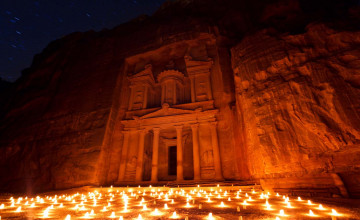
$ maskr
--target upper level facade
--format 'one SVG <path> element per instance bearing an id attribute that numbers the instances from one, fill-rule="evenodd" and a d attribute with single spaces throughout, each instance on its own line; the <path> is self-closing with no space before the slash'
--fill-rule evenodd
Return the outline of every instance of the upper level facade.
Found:
<path id="1" fill-rule="evenodd" d="M 205 60 L 195 60 L 190 56 L 185 56 L 182 61 L 186 69 L 180 70 L 176 66 L 174 61 L 170 60 L 168 64 L 164 66 L 162 70 L 154 72 L 153 64 L 149 63 L 144 66 L 143 70 L 137 73 L 132 74 L 127 77 L 128 83 L 128 87 L 130 91 L 128 99 L 127 116 L 126 118 L 130 118 L 133 116 L 141 116 L 141 114 L 147 113 L 155 108 L 161 107 L 165 104 L 174 107 L 187 108 L 201 108 L 213 108 L 212 104 L 213 98 L 210 72 L 213 65 L 213 60 L 209 58 Z"/>

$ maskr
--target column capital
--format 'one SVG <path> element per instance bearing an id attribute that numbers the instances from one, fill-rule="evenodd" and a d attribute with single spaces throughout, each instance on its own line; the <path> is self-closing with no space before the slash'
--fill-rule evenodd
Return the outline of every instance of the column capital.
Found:
<path id="1" fill-rule="evenodd" d="M 194 124 L 190 124 L 191 129 L 198 129 L 199 127 L 199 123 L 192 123 Z"/>
<path id="2" fill-rule="evenodd" d="M 159 133 L 161 129 L 162 128 L 157 127 L 155 127 L 153 128 L 152 129 L 154 133 Z"/>
<path id="3" fill-rule="evenodd" d="M 183 125 L 176 125 L 174 126 L 177 131 L 180 130 L 181 131 L 183 127 Z"/>
<path id="4" fill-rule="evenodd" d="M 145 135 L 148 131 L 149 130 L 145 128 L 143 129 L 139 129 L 137 130 L 140 134 Z"/>
<path id="5" fill-rule="evenodd" d="M 121 132 L 124 134 L 128 134 L 132 131 L 128 130 L 122 130 Z"/>
<path id="6" fill-rule="evenodd" d="M 216 127 L 218 123 L 218 121 L 211 121 L 213 122 L 209 122 L 211 126 L 212 126 Z"/>

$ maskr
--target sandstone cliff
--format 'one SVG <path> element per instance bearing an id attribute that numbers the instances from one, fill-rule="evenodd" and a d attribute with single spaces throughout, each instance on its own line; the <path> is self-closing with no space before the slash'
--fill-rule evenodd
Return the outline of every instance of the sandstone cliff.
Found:
<path id="1" fill-rule="evenodd" d="M 240 1 L 194 0 L 169 2 L 151 17 L 141 17 L 113 29 L 97 32 L 75 33 L 53 42 L 39 55 L 35 57 L 32 65 L 16 83 L 10 99 L 2 101 L 0 132 L 0 189 L 7 191 L 41 191 L 87 185 L 113 184 L 117 177 L 120 151 L 116 144 L 122 140 L 121 129 L 116 122 L 122 118 L 120 89 L 125 78 L 126 58 L 138 54 L 156 50 L 167 45 L 180 54 L 192 41 L 213 38 L 216 46 L 211 52 L 220 58 L 216 62 L 224 80 L 221 107 L 228 112 L 221 129 L 229 129 L 233 149 L 221 151 L 223 159 L 236 162 L 228 179 L 261 181 L 263 188 L 337 188 L 342 195 L 359 196 L 360 175 L 360 39 L 358 10 L 351 1 L 340 2 L 282 1 Z"/>

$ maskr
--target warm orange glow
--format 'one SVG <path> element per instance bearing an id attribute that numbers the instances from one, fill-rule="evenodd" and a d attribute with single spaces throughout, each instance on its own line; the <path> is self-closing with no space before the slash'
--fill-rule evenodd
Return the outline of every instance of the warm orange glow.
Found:
<path id="1" fill-rule="evenodd" d="M 158 217 L 170 219 L 192 219 L 191 213 L 198 209 L 202 209 L 208 212 L 199 217 L 203 219 L 216 219 L 215 215 L 223 213 L 227 211 L 241 213 L 240 206 L 244 209 L 251 205 L 248 214 L 255 210 L 272 215 L 274 214 L 279 217 L 300 218 L 305 215 L 309 217 L 340 216 L 344 216 L 344 214 L 339 214 L 335 209 L 330 212 L 321 204 L 316 204 L 307 199 L 305 203 L 298 199 L 292 198 L 274 193 L 274 195 L 260 191 L 249 190 L 242 192 L 238 189 L 234 189 L 229 187 L 218 187 L 214 188 L 201 186 L 185 188 L 151 187 L 131 188 L 103 188 L 92 191 L 72 194 L 56 195 L 28 198 L 17 198 L 7 199 L 0 206 L 0 214 L 2 218 L 13 217 L 16 212 L 21 212 L 22 216 L 34 215 L 38 218 L 45 219 L 88 219 L 146 219 Z M 247 198 L 241 201 L 236 200 L 236 197 Z M 285 209 L 291 208 L 291 212 L 287 213 Z M 314 207 L 309 211 L 309 204 Z M 124 213 L 124 216 L 117 215 L 117 213 Z M 170 201 L 170 206 L 165 202 Z"/>
<path id="2" fill-rule="evenodd" d="M 21 212 L 21 206 L 19 206 L 16 210 L 15 212 Z"/>
<path id="3" fill-rule="evenodd" d="M 214 218 L 212 215 L 212 213 L 209 213 L 208 218 L 209 220 L 213 220 Z"/>
<path id="4" fill-rule="evenodd" d="M 282 208 L 279 213 L 280 216 L 286 216 L 284 210 Z"/>

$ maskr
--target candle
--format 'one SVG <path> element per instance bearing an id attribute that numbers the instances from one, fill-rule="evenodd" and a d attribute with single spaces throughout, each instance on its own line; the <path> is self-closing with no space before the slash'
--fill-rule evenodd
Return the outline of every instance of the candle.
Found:
<path id="1" fill-rule="evenodd" d="M 214 218 L 212 215 L 211 211 L 208 216 L 208 218 L 209 220 L 213 220 Z"/>
<path id="2" fill-rule="evenodd" d="M 49 210 L 47 209 L 45 209 L 43 214 L 43 218 L 48 218 L 49 217 L 48 214 L 49 214 Z"/>
<path id="3" fill-rule="evenodd" d="M 171 217 L 172 218 L 178 218 L 178 216 L 176 212 L 177 211 L 174 211 Z"/>
<path id="4" fill-rule="evenodd" d="M 281 209 L 279 213 L 280 216 L 286 216 L 283 209 Z"/>
<path id="5" fill-rule="evenodd" d="M 16 210 L 15 212 L 21 212 L 21 206 L 19 206 Z"/>

